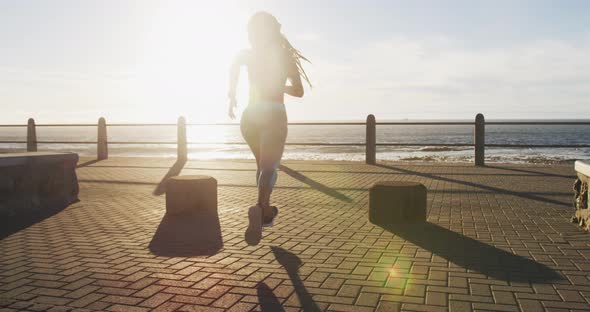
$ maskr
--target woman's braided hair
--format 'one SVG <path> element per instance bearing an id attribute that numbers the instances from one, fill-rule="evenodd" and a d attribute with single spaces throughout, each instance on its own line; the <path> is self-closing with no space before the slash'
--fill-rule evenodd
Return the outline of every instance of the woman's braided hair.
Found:
<path id="1" fill-rule="evenodd" d="M 250 28 L 264 29 L 272 33 L 279 42 L 279 43 L 293 60 L 297 67 L 299 75 L 309 84 L 310 88 L 312 85 L 301 63 L 301 60 L 311 63 L 298 49 L 294 48 L 284 34 L 280 31 L 281 25 L 273 15 L 267 12 L 261 11 L 254 14 L 250 19 L 248 24 Z"/>

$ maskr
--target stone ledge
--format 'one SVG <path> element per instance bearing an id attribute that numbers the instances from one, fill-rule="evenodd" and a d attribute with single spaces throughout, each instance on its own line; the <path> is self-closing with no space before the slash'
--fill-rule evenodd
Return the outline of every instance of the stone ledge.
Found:
<path id="1" fill-rule="evenodd" d="M 32 153 L 13 153 L 0 155 L 0 215 L 11 215 L 31 213 L 35 213 L 45 208 L 50 209 L 56 206 L 66 206 L 78 199 L 78 183 L 75 170 L 78 159 L 78 155 L 74 153 L 60 153 L 34 152 Z"/>

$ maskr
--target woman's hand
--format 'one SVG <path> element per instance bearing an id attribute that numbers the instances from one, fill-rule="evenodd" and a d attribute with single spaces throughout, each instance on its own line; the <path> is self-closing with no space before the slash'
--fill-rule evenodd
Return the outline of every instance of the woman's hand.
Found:
<path id="1" fill-rule="evenodd" d="M 230 97 L 229 102 L 228 115 L 232 120 L 235 119 L 236 115 L 235 117 L 234 109 L 237 107 L 237 101 L 235 97 Z"/>

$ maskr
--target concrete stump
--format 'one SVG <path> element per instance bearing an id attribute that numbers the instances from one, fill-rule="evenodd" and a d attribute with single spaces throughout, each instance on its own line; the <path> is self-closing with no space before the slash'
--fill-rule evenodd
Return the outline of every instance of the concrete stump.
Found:
<path id="1" fill-rule="evenodd" d="M 372 223 L 380 225 L 385 225 L 426 221 L 426 187 L 420 183 L 416 182 L 394 181 L 384 181 L 375 183 L 370 189 L 369 196 L 369 218 Z"/>
<path id="2" fill-rule="evenodd" d="M 217 207 L 217 181 L 210 176 L 198 175 L 189 175 L 185 176 L 175 176 L 166 181 L 166 213 L 154 235 L 150 244 L 150 250 L 157 255 L 175 257 L 213 255 L 223 247 L 223 243 Z"/>
<path id="3" fill-rule="evenodd" d="M 187 175 L 185 176 L 178 176 L 170 178 L 166 183 L 166 210 L 168 214 L 201 213 L 207 215 L 215 213 L 217 216 L 217 182 L 213 177 L 202 175 Z"/>

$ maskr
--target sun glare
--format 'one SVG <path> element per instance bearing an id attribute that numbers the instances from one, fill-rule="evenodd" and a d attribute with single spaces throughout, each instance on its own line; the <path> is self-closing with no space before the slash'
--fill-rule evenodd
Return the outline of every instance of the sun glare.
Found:
<path id="1" fill-rule="evenodd" d="M 138 96 L 144 97 L 144 103 L 149 103 L 150 115 L 155 116 L 160 120 L 173 120 L 180 115 L 186 116 L 189 122 L 200 122 L 223 121 L 225 117 L 228 71 L 232 58 L 247 42 L 244 30 L 247 18 L 232 2 L 197 2 L 165 3 L 149 13 L 149 27 L 146 31 L 141 50 L 135 69 L 134 88 Z"/>

